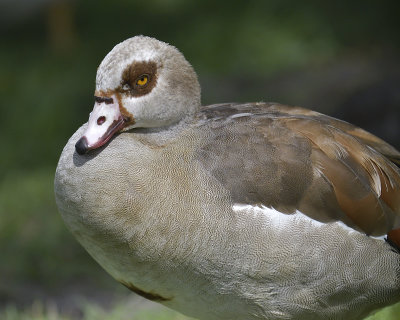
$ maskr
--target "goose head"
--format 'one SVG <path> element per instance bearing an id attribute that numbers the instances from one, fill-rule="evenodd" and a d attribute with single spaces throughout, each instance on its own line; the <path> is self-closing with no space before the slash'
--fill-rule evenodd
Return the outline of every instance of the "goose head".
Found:
<path id="1" fill-rule="evenodd" d="M 80 154 L 84 154 L 90 150 L 102 146 L 116 133 L 134 128 L 143 128 L 166 127 L 186 119 L 195 113 L 200 106 L 200 86 L 195 72 L 190 64 L 176 48 L 159 40 L 143 36 L 136 36 L 120 43 L 113 48 L 102 61 L 97 71 L 94 109 L 90 114 L 87 129 L 75 145 L 76 151 Z"/>

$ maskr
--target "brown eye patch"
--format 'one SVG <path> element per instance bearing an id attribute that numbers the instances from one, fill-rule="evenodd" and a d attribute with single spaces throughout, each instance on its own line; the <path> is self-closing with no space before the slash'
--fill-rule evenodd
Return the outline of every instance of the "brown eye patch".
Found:
<path id="1" fill-rule="evenodd" d="M 157 82 L 157 66 L 155 62 L 151 61 L 143 61 L 141 62 L 135 62 L 128 66 L 123 72 L 122 77 L 121 86 L 119 90 L 121 93 L 125 93 L 135 97 L 142 96 L 148 94 L 155 86 Z"/>

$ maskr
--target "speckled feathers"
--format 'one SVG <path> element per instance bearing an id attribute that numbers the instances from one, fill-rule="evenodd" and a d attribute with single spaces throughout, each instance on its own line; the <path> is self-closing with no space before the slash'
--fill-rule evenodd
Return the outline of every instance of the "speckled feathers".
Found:
<path id="1" fill-rule="evenodd" d="M 99 67 L 96 80 L 96 103 L 88 124 L 83 125 L 69 140 L 60 157 L 55 176 L 55 194 L 58 207 L 69 229 L 92 256 L 117 280 L 143 296 L 201 320 L 291 320 L 362 319 L 372 311 L 400 300 L 400 170 L 395 164 L 400 162 L 400 153 L 382 140 L 345 122 L 306 109 L 271 103 L 223 104 L 200 107 L 200 87 L 194 70 L 177 49 L 156 39 L 138 36 L 118 44 L 105 58 Z M 149 75 L 148 81 L 137 80 L 143 75 Z M 90 147 L 90 140 L 103 142 Z"/>

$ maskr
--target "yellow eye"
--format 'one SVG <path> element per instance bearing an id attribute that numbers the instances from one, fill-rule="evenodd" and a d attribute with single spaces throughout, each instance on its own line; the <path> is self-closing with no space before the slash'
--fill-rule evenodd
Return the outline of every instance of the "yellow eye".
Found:
<path id="1" fill-rule="evenodd" d="M 142 75 L 136 80 L 136 84 L 139 86 L 145 86 L 148 82 L 149 79 L 148 75 Z"/>

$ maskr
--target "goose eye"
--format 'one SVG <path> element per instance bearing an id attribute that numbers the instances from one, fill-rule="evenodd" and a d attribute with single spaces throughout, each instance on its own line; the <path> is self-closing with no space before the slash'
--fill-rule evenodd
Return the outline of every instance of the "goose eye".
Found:
<path id="1" fill-rule="evenodd" d="M 136 81 L 136 85 L 141 87 L 145 86 L 148 82 L 149 80 L 149 76 L 147 75 L 141 75 Z"/>

